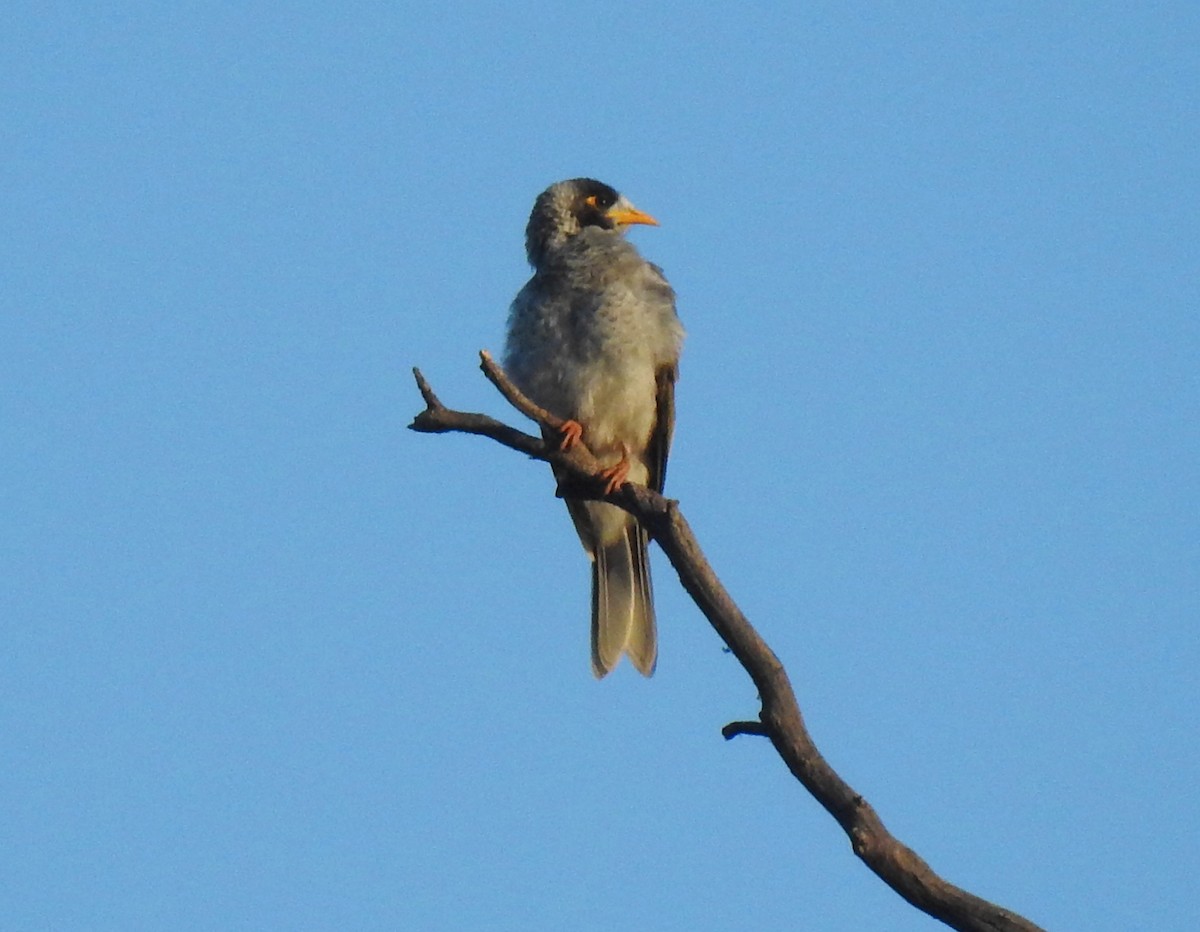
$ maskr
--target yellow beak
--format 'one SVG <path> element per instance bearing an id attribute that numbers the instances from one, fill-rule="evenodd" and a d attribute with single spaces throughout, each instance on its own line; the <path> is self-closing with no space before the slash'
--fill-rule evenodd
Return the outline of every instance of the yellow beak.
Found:
<path id="1" fill-rule="evenodd" d="M 661 225 L 655 218 L 639 210 L 630 208 L 631 209 L 614 209 L 609 211 L 607 216 L 618 225 L 623 226 L 638 224 L 651 225 Z"/>

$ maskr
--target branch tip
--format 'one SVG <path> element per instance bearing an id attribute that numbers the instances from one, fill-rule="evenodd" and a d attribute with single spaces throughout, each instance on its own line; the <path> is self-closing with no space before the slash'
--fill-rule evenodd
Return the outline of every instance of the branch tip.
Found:
<path id="1" fill-rule="evenodd" d="M 436 410 L 444 407 L 436 395 L 418 367 L 414 366 L 412 370 L 416 383 L 428 410 Z"/>

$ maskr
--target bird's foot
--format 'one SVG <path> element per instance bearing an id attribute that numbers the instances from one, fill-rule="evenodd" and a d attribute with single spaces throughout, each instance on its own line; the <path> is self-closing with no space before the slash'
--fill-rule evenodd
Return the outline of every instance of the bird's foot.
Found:
<path id="1" fill-rule="evenodd" d="M 623 447 L 622 459 L 617 463 L 600 471 L 599 476 L 606 480 L 605 494 L 612 494 L 626 482 L 630 470 L 629 453 L 628 449 Z"/>
<path id="2" fill-rule="evenodd" d="M 583 431 L 582 425 L 579 422 L 569 419 L 564 421 L 559 429 L 560 437 L 559 449 L 563 451 L 568 451 L 580 441 Z"/>

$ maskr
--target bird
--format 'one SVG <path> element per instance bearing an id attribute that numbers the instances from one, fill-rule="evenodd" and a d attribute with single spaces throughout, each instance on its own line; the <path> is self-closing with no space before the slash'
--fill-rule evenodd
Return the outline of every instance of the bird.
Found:
<path id="1" fill-rule="evenodd" d="M 554 183 L 536 198 L 526 229 L 526 253 L 534 274 L 516 296 L 510 308 L 503 364 L 514 384 L 535 403 L 565 421 L 558 431 L 543 430 L 546 439 L 566 449 L 581 441 L 598 459 L 610 493 L 629 480 L 662 493 L 675 418 L 675 387 L 684 331 L 676 311 L 675 292 L 658 266 L 644 259 L 625 235 L 631 225 L 659 225 L 611 186 L 591 178 L 577 178 Z M 645 677 L 654 674 L 658 650 L 646 531 L 628 512 L 607 503 L 566 499 L 566 506 L 591 565 L 591 670 L 598 679 L 608 675 L 624 654 Z"/>

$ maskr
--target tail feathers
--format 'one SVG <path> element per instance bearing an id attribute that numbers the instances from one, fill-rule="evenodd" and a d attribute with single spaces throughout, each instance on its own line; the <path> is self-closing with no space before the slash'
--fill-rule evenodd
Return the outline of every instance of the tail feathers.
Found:
<path id="1" fill-rule="evenodd" d="M 597 679 L 607 675 L 625 652 L 642 675 L 649 676 L 654 672 L 657 656 L 656 626 L 650 577 L 646 534 L 636 523 L 630 522 L 623 535 L 610 543 L 595 548 L 592 572 L 592 670 Z"/>

